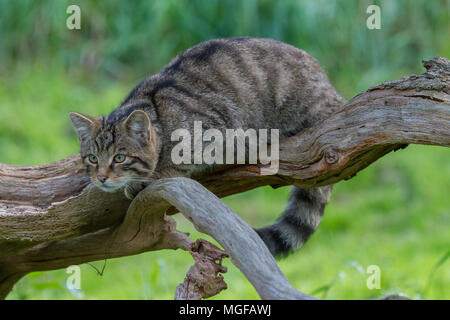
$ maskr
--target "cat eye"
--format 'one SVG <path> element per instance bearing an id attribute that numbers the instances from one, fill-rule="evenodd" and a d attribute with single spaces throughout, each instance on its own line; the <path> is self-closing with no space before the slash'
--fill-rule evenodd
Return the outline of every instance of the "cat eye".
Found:
<path id="1" fill-rule="evenodd" d="M 114 161 L 117 163 L 121 163 L 125 161 L 126 157 L 126 156 L 122 154 L 118 154 L 114 157 Z"/>
<path id="2" fill-rule="evenodd" d="M 94 154 L 93 156 L 92 154 L 88 156 L 89 163 L 90 162 L 94 164 L 98 163 L 98 159 Z"/>

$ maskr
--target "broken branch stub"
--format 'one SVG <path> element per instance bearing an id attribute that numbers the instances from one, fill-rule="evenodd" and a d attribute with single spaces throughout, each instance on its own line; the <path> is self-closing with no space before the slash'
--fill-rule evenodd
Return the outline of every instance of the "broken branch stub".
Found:
<path id="1" fill-rule="evenodd" d="M 222 265 L 222 259 L 229 256 L 225 252 L 209 242 L 199 238 L 191 247 L 190 252 L 196 263 L 188 271 L 183 283 L 178 286 L 176 290 L 175 297 L 176 300 L 198 300 L 216 295 L 221 291 L 227 289 L 227 286 L 222 275 L 219 273 L 227 273 L 227 268 Z"/>

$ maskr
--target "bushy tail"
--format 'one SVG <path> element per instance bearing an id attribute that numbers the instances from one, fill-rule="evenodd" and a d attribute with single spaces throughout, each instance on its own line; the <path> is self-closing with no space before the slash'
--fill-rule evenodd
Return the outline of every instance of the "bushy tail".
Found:
<path id="1" fill-rule="evenodd" d="M 289 201 L 285 210 L 273 225 L 263 228 L 255 230 L 266 244 L 272 254 L 276 257 L 286 255 L 300 248 L 314 232 L 318 226 L 322 218 L 325 206 L 330 198 L 332 187 L 331 185 L 322 187 L 307 189 L 302 189 L 297 187 L 293 187 Z"/>

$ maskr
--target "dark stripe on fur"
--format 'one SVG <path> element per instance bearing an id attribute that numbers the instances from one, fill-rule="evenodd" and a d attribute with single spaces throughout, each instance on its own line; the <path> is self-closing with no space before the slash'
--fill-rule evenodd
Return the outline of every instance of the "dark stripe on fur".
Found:
<path id="1" fill-rule="evenodd" d="M 137 175 L 144 176 L 146 175 L 145 172 L 139 170 L 133 167 L 128 166 L 124 166 L 123 169 L 125 171 L 131 171 L 136 173 Z"/>
<path id="2" fill-rule="evenodd" d="M 111 128 L 115 128 L 115 126 L 118 122 L 122 121 L 128 117 L 133 111 L 138 110 L 144 110 L 151 107 L 151 103 L 149 101 L 141 100 L 135 100 L 132 104 L 128 105 L 123 105 L 113 111 L 106 117 L 103 125 L 103 129 L 110 130 Z"/>
<path id="3" fill-rule="evenodd" d="M 137 157 L 132 158 L 141 164 L 147 169 L 148 169 L 149 171 L 150 167 L 146 162 L 141 159 Z"/>
<path id="4" fill-rule="evenodd" d="M 281 256 L 284 252 L 289 252 L 291 248 L 290 246 L 282 237 L 281 231 L 275 228 L 271 227 L 264 228 L 255 230 L 264 242 L 272 254 L 277 257 Z"/>
<path id="5" fill-rule="evenodd" d="M 275 257 L 286 255 L 300 248 L 309 238 L 314 232 L 318 226 L 323 215 L 325 206 L 329 199 L 331 193 L 332 185 L 318 188 L 304 189 L 293 187 L 291 195 L 287 206 L 284 212 L 274 224 L 270 226 L 256 230 L 271 252 Z"/>

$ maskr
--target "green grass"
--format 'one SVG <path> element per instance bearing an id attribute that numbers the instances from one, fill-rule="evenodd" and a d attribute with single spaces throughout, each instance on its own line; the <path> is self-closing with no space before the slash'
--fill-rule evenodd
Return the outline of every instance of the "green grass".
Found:
<path id="1" fill-rule="evenodd" d="M 0 1 L 0 73 L 37 59 L 44 59 L 71 72 L 82 69 L 91 77 L 102 75 L 119 80 L 125 77 L 138 81 L 149 72 L 155 72 L 173 56 L 196 43 L 213 38 L 243 36 L 266 37 L 277 39 L 306 50 L 316 57 L 327 70 L 340 92 L 348 97 L 390 77 L 395 78 L 405 73 L 421 72 L 420 60 L 438 56 L 447 56 L 450 51 L 450 30 L 449 26 L 450 2 L 445 0 L 352 1 L 342 0 L 180 0 L 127 1 L 57 0 L 36 1 L 30 0 Z M 372 4 L 379 4 L 382 10 L 381 30 L 367 30 L 366 25 L 366 8 Z M 71 4 L 78 4 L 81 10 L 81 30 L 69 31 L 66 27 L 66 7 Z"/>
<path id="2" fill-rule="evenodd" d="M 165 0 L 124 2 L 120 1 L 59 0 L 35 1 L 0 1 L 0 162 L 27 165 L 56 161 L 78 151 L 78 142 L 69 120 L 68 111 L 76 111 L 92 115 L 106 114 L 113 109 L 144 76 L 157 71 L 177 53 L 201 41 L 218 37 L 245 36 L 268 37 L 288 42 L 313 54 L 328 73 L 332 82 L 345 97 L 349 98 L 375 84 L 407 74 L 424 72 L 419 61 L 437 56 L 450 57 L 449 1 L 369 1 L 323 0 L 305 1 Z M 321 226 L 303 249 L 278 263 L 293 285 L 301 291 L 330 299 L 357 299 L 372 298 L 389 293 L 403 293 L 415 299 L 450 299 L 450 273 L 449 261 L 450 179 L 450 149 L 427 146 L 410 146 L 404 150 L 387 155 L 350 180 L 337 184 Z M 90 265 L 82 265 L 82 292 L 71 292 L 65 288 L 66 270 L 31 273 L 18 283 L 7 299 L 170 299 L 193 261 L 189 254 L 179 251 L 165 251 L 109 260 L 101 277 Z M 290 188 L 273 189 L 266 187 L 226 198 L 225 202 L 251 225 L 257 227 L 272 223 L 283 209 Z M 256 292 L 241 273 L 228 260 L 224 263 L 230 269 L 224 276 L 230 288 L 214 298 L 220 299 L 258 299 Z M 382 30 L 370 31 L 365 28 L 365 8 L 372 3 L 380 4 L 382 12 Z M 73 3 L 79 4 L 82 11 L 82 31 L 69 31 L 65 28 L 66 6 Z M 366 268 L 375 264 L 381 269 L 381 290 L 368 290 Z M 202 237 L 184 218 L 176 216 L 179 228 L 192 234 L 194 238 Z M 102 269 L 103 261 L 93 262 L 97 269 Z"/>

